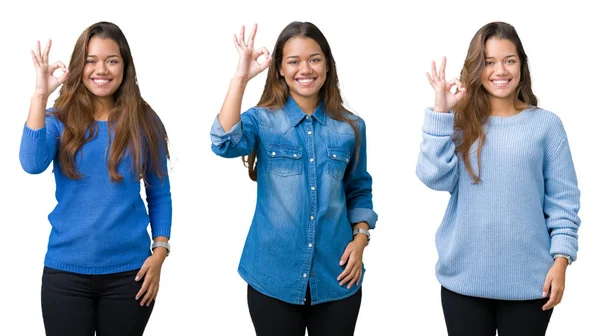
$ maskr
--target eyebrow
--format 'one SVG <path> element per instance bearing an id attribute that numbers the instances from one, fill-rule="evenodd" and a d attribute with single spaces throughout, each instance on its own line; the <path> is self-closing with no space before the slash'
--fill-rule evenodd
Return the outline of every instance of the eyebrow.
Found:
<path id="1" fill-rule="evenodd" d="M 111 55 L 107 56 L 107 58 L 118 57 L 120 57 L 120 55 Z M 95 55 L 89 55 L 86 57 L 97 58 L 97 56 Z"/>
<path id="2" fill-rule="evenodd" d="M 505 58 L 517 57 L 517 55 L 513 54 L 509 54 L 511 55 L 507 55 Z M 491 56 L 487 56 L 486 59 L 495 59 L 496 57 Z"/>
<path id="3" fill-rule="evenodd" d="M 313 54 L 312 54 L 308 57 L 321 56 L 321 53 L 315 53 Z M 285 59 L 295 58 L 299 58 L 301 56 L 289 56 Z"/>

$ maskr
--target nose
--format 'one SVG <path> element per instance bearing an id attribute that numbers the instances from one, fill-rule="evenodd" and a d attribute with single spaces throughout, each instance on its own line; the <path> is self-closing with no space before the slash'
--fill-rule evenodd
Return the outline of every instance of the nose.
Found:
<path id="1" fill-rule="evenodd" d="M 306 62 L 301 62 L 300 65 L 300 73 L 303 74 L 308 74 L 310 73 L 312 69 L 311 69 L 308 61 Z"/>
<path id="2" fill-rule="evenodd" d="M 108 73 L 108 69 L 105 63 L 106 62 L 97 62 L 96 64 L 96 68 L 95 70 L 98 75 L 103 75 Z"/>
<path id="3" fill-rule="evenodd" d="M 499 75 L 506 75 L 507 73 L 506 67 L 504 63 L 505 62 L 497 62 L 494 69 L 496 74 Z"/>

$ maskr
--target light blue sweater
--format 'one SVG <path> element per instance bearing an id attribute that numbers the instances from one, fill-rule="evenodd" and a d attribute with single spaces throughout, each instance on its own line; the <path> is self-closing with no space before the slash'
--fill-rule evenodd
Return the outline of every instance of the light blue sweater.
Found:
<path id="1" fill-rule="evenodd" d="M 150 239 L 147 229 L 150 222 L 153 237 L 160 236 L 170 237 L 172 212 L 169 178 L 165 176 L 162 181 L 148 167 L 145 178 L 148 213 L 140 194 L 140 182 L 133 170 L 129 154 L 123 157 L 117 167 L 117 171 L 123 176 L 123 181 L 111 183 L 107 165 L 108 147 L 110 139 L 114 132 L 109 133 L 109 126 L 107 121 L 98 121 L 98 136 L 84 144 L 76 156 L 76 167 L 84 176 L 79 179 L 71 179 L 64 174 L 58 161 L 60 141 L 65 126 L 53 116 L 47 116 L 43 128 L 36 130 L 24 126 L 20 150 L 20 159 L 23 170 L 33 174 L 44 172 L 52 161 L 56 185 L 56 193 L 57 205 L 48 217 L 52 227 L 44 264 L 48 267 L 65 271 L 83 274 L 107 274 L 139 269 L 150 254 Z M 166 153 L 162 158 L 162 169 L 166 172 Z"/>
<path id="2" fill-rule="evenodd" d="M 431 189 L 448 191 L 451 195 L 446 212 L 435 237 L 439 257 L 436 267 L 437 278 L 443 287 L 463 295 L 506 300 L 525 300 L 542 298 L 543 285 L 548 271 L 552 265 L 554 254 L 564 254 L 577 259 L 580 194 L 566 134 L 560 119 L 553 113 L 539 108 L 531 107 L 512 117 L 490 117 L 485 127 L 486 138 L 481 153 L 481 183 L 474 184 L 466 169 L 463 158 L 456 152 L 453 140 L 454 131 L 454 114 L 433 112 L 430 108 L 425 111 L 422 142 L 416 172 L 421 181 Z M 470 155 L 473 168 L 477 173 L 476 142 L 471 148 Z"/>

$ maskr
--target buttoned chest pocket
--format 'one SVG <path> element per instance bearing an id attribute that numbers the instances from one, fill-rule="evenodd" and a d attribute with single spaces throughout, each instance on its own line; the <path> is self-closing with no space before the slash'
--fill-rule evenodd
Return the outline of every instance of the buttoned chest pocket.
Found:
<path id="1" fill-rule="evenodd" d="M 267 153 L 268 157 L 267 162 L 267 171 L 273 174 L 281 176 L 288 176 L 302 174 L 302 147 L 297 147 L 285 145 L 270 145 L 267 149 Z"/>
<path id="2" fill-rule="evenodd" d="M 328 148 L 327 151 L 328 156 L 327 165 L 327 170 L 328 174 L 338 180 L 344 179 L 343 178 L 351 156 L 350 153 L 340 149 Z"/>

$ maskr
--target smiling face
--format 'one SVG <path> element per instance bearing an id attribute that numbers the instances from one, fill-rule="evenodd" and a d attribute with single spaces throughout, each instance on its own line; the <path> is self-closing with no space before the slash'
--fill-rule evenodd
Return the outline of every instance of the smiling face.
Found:
<path id="1" fill-rule="evenodd" d="M 316 107 L 319 101 L 319 92 L 325 82 L 327 74 L 327 63 L 322 50 L 317 42 L 311 38 L 299 37 L 295 37 L 288 40 L 283 47 L 283 57 L 281 67 L 279 71 L 280 75 L 284 77 L 290 93 L 293 99 L 298 103 L 305 102 Z"/>
<path id="2" fill-rule="evenodd" d="M 114 94 L 120 86 L 123 80 L 124 72 L 124 65 L 119 46 L 115 41 L 111 39 L 94 36 L 89 41 L 87 54 L 82 76 L 82 80 L 87 90 L 97 97 L 105 99 L 112 98 Z"/>
<path id="3" fill-rule="evenodd" d="M 486 41 L 485 48 L 485 65 L 481 78 L 482 84 L 491 98 L 514 101 L 516 99 L 515 95 L 521 79 L 521 64 L 515 44 L 509 40 L 492 37 Z"/>

